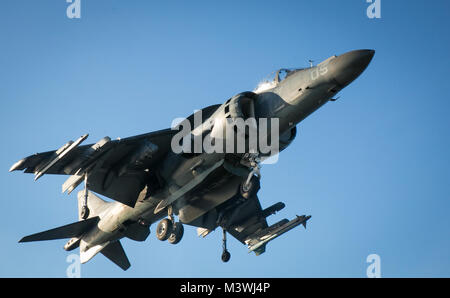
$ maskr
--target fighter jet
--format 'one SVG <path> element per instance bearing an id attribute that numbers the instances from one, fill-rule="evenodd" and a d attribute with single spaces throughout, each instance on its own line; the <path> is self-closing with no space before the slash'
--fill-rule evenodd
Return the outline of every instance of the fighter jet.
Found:
<path id="1" fill-rule="evenodd" d="M 88 135 L 84 135 L 75 141 L 71 141 L 57 150 L 32 155 L 16 162 L 9 171 L 22 170 L 26 173 L 35 173 L 35 181 L 46 174 L 69 175 L 68 180 L 62 186 L 62 191 L 69 194 L 83 182 L 85 188 L 78 192 L 78 222 L 24 237 L 19 242 L 61 239 L 70 239 L 63 247 L 68 251 L 80 247 L 80 259 L 83 264 L 100 252 L 125 271 L 131 266 L 119 240 L 125 237 L 137 241 L 145 241 L 150 233 L 150 227 L 157 222 L 155 233 L 158 239 L 175 245 L 182 239 L 185 225 L 196 226 L 198 235 L 204 237 L 220 226 L 223 233 L 222 261 L 227 262 L 231 258 L 226 246 L 226 237 L 229 233 L 257 255 L 265 252 L 267 243 L 299 225 L 305 226 L 311 216 L 301 215 L 292 220 L 284 219 L 269 226 L 266 218 L 284 208 L 285 204 L 280 202 L 263 209 L 257 194 L 260 188 L 261 162 L 287 148 L 295 138 L 298 124 L 308 116 L 327 102 L 336 100 L 336 94 L 357 78 L 368 66 L 374 55 L 375 50 L 357 50 L 328 58 L 317 65 L 304 68 L 278 70 L 272 79 L 263 82 L 257 89 L 237 94 L 221 104 L 209 106 L 188 117 L 177 126 L 128 138 L 112 140 L 108 136 L 94 144 L 80 146 Z M 256 135 L 257 146 L 251 146 L 251 127 L 262 128 L 262 119 L 270 119 Z M 245 121 L 244 127 L 234 128 L 236 135 L 228 134 L 228 124 L 235 123 L 239 120 Z M 277 150 L 266 151 L 261 144 L 262 139 L 276 145 Z M 216 149 L 224 147 L 231 150 L 208 150 L 204 149 L 205 139 L 214 146 L 220 144 Z M 243 137 L 244 146 L 238 151 L 238 135 Z M 231 143 L 231 147 L 223 146 L 223 141 Z M 112 199 L 107 201 L 98 195 Z"/>

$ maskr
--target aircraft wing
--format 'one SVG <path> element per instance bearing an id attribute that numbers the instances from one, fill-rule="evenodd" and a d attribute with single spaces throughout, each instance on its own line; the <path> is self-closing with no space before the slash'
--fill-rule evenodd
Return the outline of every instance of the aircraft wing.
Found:
<path id="1" fill-rule="evenodd" d="M 122 139 L 112 140 L 107 136 L 94 144 L 79 146 L 89 135 L 84 135 L 75 141 L 70 141 L 57 150 L 34 154 L 19 161 L 11 167 L 9 171 L 22 170 L 26 173 L 35 173 L 35 181 L 45 174 L 54 174 L 71 175 L 62 186 L 62 191 L 72 192 L 87 176 L 88 187 L 92 191 L 120 202 L 129 206 L 134 207 L 138 197 L 143 189 L 152 190 L 153 183 L 159 184 L 159 180 L 152 170 L 164 157 L 170 149 L 172 137 L 180 131 L 169 129 L 165 129 Z M 216 104 L 202 109 L 203 117 L 210 117 L 221 104 Z M 194 129 L 195 126 L 194 114 L 186 118 Z M 147 196 L 149 192 L 143 194 Z"/>
<path id="2" fill-rule="evenodd" d="M 130 206 L 134 205 L 139 194 L 144 187 L 148 177 L 151 173 L 151 169 L 170 149 L 172 136 L 177 133 L 177 130 L 165 129 L 149 133 L 122 139 L 112 140 L 107 136 L 94 144 L 78 146 L 87 138 L 87 134 L 82 136 L 74 142 L 69 142 L 57 150 L 34 154 L 19 161 L 11 167 L 10 171 L 22 170 L 26 173 L 35 173 L 35 181 L 45 174 L 53 174 L 70 175 L 69 179 L 63 184 L 62 190 L 69 193 L 84 181 L 85 174 L 88 173 L 88 181 L 89 189 Z"/>
<path id="3" fill-rule="evenodd" d="M 286 204 L 279 202 L 263 210 L 257 196 L 255 195 L 233 211 L 228 218 L 228 226 L 226 227 L 226 231 L 242 243 L 247 245 L 250 251 L 254 251 L 256 255 L 258 255 L 264 252 L 267 243 L 288 231 L 301 224 L 306 228 L 306 222 L 312 216 L 298 216 L 292 220 L 284 219 L 270 226 L 268 224 L 266 218 L 271 215 L 284 208 Z"/>
<path id="4" fill-rule="evenodd" d="M 229 217 L 228 222 L 227 232 L 241 242 L 245 244 L 245 240 L 251 235 L 259 231 L 267 228 L 268 226 L 266 218 L 263 213 L 263 211 L 259 200 L 256 194 L 247 201 L 233 211 Z"/>

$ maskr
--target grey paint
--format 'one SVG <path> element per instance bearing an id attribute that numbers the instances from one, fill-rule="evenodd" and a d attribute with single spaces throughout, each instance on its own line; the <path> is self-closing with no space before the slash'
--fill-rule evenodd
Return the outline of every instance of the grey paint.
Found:
<path id="1" fill-rule="evenodd" d="M 26 173 L 35 173 L 38 178 L 45 174 L 71 175 L 63 187 L 63 191 L 71 191 L 81 183 L 84 176 L 88 175 L 89 188 L 88 197 L 89 219 L 72 225 L 25 237 L 21 241 L 32 241 L 50 239 L 71 238 L 64 248 L 70 250 L 80 246 L 81 262 L 86 262 L 100 251 L 124 270 L 130 266 L 119 240 L 124 237 L 143 242 L 148 237 L 150 225 L 167 216 L 169 206 L 181 222 L 201 228 L 200 234 L 205 235 L 220 226 L 258 254 L 263 253 L 268 242 L 298 225 L 306 223 L 310 216 L 301 216 L 291 221 L 284 219 L 271 227 L 267 226 L 266 217 L 282 209 L 285 205 L 281 203 L 263 210 L 256 193 L 259 188 L 247 199 L 241 196 L 239 189 L 251 171 L 247 154 L 174 154 L 170 149 L 171 139 L 178 131 L 167 129 L 120 140 L 112 141 L 107 137 L 92 145 L 77 146 L 84 140 L 84 136 L 76 142 L 70 142 L 57 151 L 51 151 L 29 156 L 14 164 L 9 171 L 22 170 Z M 314 67 L 290 71 L 284 79 L 278 77 L 278 72 L 272 88 L 259 93 L 245 92 L 231 98 L 221 105 L 210 106 L 204 109 L 205 124 L 216 120 L 224 121 L 226 117 L 279 118 L 281 150 L 286 148 L 296 137 L 296 125 L 335 96 L 341 90 L 359 76 L 369 64 L 374 54 L 374 50 L 359 50 L 331 57 Z M 211 126 L 203 130 L 198 126 L 193 134 L 215 134 L 219 128 Z M 79 191 L 78 196 L 80 211 L 83 203 L 85 191 Z M 115 202 L 106 202 L 97 197 L 94 192 L 110 198 Z M 193 114 L 187 119 L 193 124 Z"/>

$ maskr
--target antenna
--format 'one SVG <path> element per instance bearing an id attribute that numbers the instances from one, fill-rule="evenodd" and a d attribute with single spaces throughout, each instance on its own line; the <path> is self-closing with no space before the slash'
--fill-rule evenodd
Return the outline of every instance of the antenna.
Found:
<path id="1" fill-rule="evenodd" d="M 308 61 L 310 64 L 311 69 L 313 66 L 313 62 L 315 61 L 311 60 L 308 60 Z"/>

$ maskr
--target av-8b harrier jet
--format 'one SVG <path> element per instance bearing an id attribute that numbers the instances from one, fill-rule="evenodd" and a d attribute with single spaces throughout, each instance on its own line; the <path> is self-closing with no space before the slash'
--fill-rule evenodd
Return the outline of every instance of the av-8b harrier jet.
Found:
<path id="1" fill-rule="evenodd" d="M 272 80 L 264 82 L 256 91 L 241 93 L 229 99 L 225 103 L 207 107 L 185 119 L 176 127 L 127 138 L 114 140 L 106 137 L 92 145 L 79 146 L 88 136 L 83 134 L 78 140 L 69 142 L 57 150 L 32 155 L 19 161 L 12 166 L 10 171 L 22 170 L 26 173 L 35 173 L 35 181 L 45 174 L 69 175 L 61 190 L 70 194 L 78 185 L 84 183 L 84 190 L 78 191 L 79 221 L 74 223 L 22 238 L 19 242 L 24 242 L 70 238 L 63 248 L 69 251 L 80 247 L 80 262 L 84 263 L 100 252 L 125 271 L 130 265 L 119 239 L 125 237 L 138 241 L 145 241 L 150 233 L 150 226 L 159 221 L 154 232 L 158 239 L 174 244 L 178 243 L 183 236 L 183 224 L 197 227 L 198 234 L 203 237 L 221 226 L 223 233 L 223 248 L 222 259 L 225 263 L 231 258 L 226 246 L 226 237 L 229 233 L 258 255 L 264 252 L 268 242 L 299 225 L 305 225 L 311 216 L 298 216 L 292 220 L 284 219 L 270 226 L 265 219 L 286 206 L 281 202 L 263 209 L 257 195 L 260 185 L 260 162 L 280 152 L 290 145 L 296 135 L 296 126 L 305 118 L 327 102 L 335 100 L 336 94 L 359 76 L 366 68 L 374 56 L 374 50 L 356 50 L 337 56 L 333 56 L 317 65 L 302 69 L 279 69 Z M 105 201 L 95 194 L 103 195 L 114 201 Z M 269 140 L 273 150 L 266 150 Z"/>

